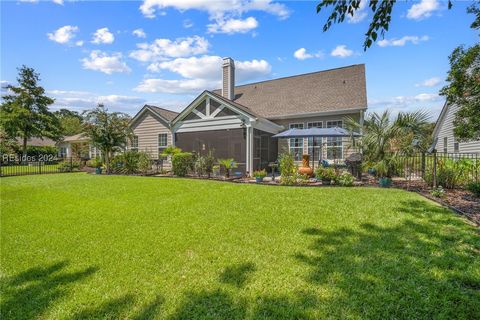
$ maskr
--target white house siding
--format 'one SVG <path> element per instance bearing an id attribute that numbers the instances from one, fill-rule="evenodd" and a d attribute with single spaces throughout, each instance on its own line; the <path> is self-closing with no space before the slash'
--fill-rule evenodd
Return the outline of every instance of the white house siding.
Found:
<path id="1" fill-rule="evenodd" d="M 447 142 L 446 147 L 448 153 L 454 153 L 454 144 L 455 140 L 453 130 L 454 129 L 453 120 L 455 119 L 455 115 L 459 107 L 452 105 L 446 106 L 445 114 L 438 125 L 437 133 L 436 138 L 438 138 L 436 148 L 438 152 L 444 152 L 445 147 L 444 142 L 445 137 L 447 138 Z M 458 152 L 463 153 L 480 153 L 480 139 L 475 141 L 463 142 L 459 143 L 459 148 Z"/>
<path id="2" fill-rule="evenodd" d="M 149 111 L 147 111 L 136 121 L 132 127 L 133 134 L 138 137 L 138 150 L 148 152 L 153 159 L 159 159 L 158 144 L 158 135 L 162 133 L 167 133 L 167 145 L 173 145 L 172 134 L 166 123 L 165 123 L 157 116 L 153 114 Z"/>

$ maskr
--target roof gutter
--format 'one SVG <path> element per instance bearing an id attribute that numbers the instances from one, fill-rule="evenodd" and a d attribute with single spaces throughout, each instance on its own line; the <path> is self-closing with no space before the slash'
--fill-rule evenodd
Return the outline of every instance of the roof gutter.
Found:
<path id="1" fill-rule="evenodd" d="M 295 114 L 291 114 L 275 116 L 269 116 L 265 117 L 266 119 L 271 120 L 283 119 L 298 118 L 306 118 L 314 116 L 325 116 L 343 114 L 349 114 L 358 113 L 359 111 L 363 111 L 367 110 L 367 107 L 361 107 L 363 108 L 348 109 L 329 111 L 321 112 L 303 113 Z"/>

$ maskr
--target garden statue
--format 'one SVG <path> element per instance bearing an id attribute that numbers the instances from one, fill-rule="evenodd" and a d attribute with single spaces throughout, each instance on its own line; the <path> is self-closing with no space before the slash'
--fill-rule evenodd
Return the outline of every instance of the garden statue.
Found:
<path id="1" fill-rule="evenodd" d="M 312 177 L 313 175 L 313 170 L 309 165 L 309 155 L 306 154 L 302 156 L 302 166 L 298 168 L 298 173 L 305 175 L 309 176 L 307 177 Z"/>

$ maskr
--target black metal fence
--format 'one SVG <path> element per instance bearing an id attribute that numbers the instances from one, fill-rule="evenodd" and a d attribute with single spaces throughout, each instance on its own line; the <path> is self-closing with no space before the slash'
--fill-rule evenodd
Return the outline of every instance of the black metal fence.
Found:
<path id="1" fill-rule="evenodd" d="M 53 173 L 74 172 L 80 171 L 83 164 L 80 160 L 72 158 L 60 158 L 55 156 L 49 155 L 22 158 L 21 157 L 6 155 L 2 155 L 0 163 L 0 176 L 3 177 L 9 176 L 32 175 Z"/>
<path id="2" fill-rule="evenodd" d="M 430 185 L 435 186 L 441 185 L 447 188 L 453 188 L 465 185 L 471 182 L 478 182 L 480 177 L 480 155 L 476 153 L 419 153 L 411 155 L 395 155 L 393 163 L 393 174 L 398 177 L 402 177 L 408 180 L 417 179 L 422 179 Z"/>

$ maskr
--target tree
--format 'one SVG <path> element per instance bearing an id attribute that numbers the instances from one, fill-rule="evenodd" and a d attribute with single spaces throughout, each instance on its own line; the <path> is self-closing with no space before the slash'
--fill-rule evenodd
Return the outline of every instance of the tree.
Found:
<path id="1" fill-rule="evenodd" d="M 377 40 L 379 34 L 383 37 L 388 30 L 391 22 L 392 14 L 393 9 L 397 3 L 396 0 L 323 0 L 316 5 L 317 14 L 325 10 L 329 7 L 333 7 L 331 12 L 326 22 L 323 27 L 323 31 L 326 32 L 335 23 L 342 23 L 349 14 L 352 18 L 360 7 L 361 1 L 368 1 L 368 6 L 372 12 L 373 16 L 365 36 L 363 47 L 365 51 Z M 480 26 L 480 10 L 475 3 L 469 7 L 467 11 L 476 15 L 476 18 L 470 27 L 477 28 Z M 448 0 L 448 6 L 449 10 L 452 6 L 452 1 Z"/>
<path id="2" fill-rule="evenodd" d="M 129 126 L 130 118 L 127 114 L 116 112 L 109 112 L 101 103 L 96 108 L 85 112 L 84 115 L 84 131 L 93 145 L 101 150 L 105 165 L 107 174 L 110 173 L 110 162 L 115 152 L 125 150 L 128 142 L 132 135 L 131 130 Z"/>
<path id="3" fill-rule="evenodd" d="M 454 121 L 454 135 L 459 141 L 480 140 L 480 45 L 476 43 L 473 47 L 466 49 L 463 46 L 457 47 L 449 57 L 451 68 L 447 77 L 448 84 L 440 90 L 440 94 L 446 97 L 446 103 L 450 105 L 454 105 L 458 106 Z"/>
<path id="4" fill-rule="evenodd" d="M 40 81 L 39 74 L 35 72 L 33 68 L 22 66 L 19 70 L 19 74 L 17 79 L 19 86 L 9 85 L 5 87 L 11 93 L 3 96 L 3 102 L 0 107 L 0 116 L 2 129 L 11 138 L 21 137 L 22 141 L 22 153 L 24 158 L 26 157 L 27 145 L 27 140 L 34 137 L 40 138 L 47 137 L 55 140 L 59 138 L 61 133 L 60 124 L 56 116 L 49 111 L 48 106 L 54 103 L 54 99 L 44 95 L 45 91 L 38 83 Z"/>
<path id="5" fill-rule="evenodd" d="M 83 130 L 83 118 L 78 112 L 65 109 L 61 109 L 53 113 L 57 116 L 58 120 L 59 119 L 63 136 L 69 136 L 81 133 Z"/>

